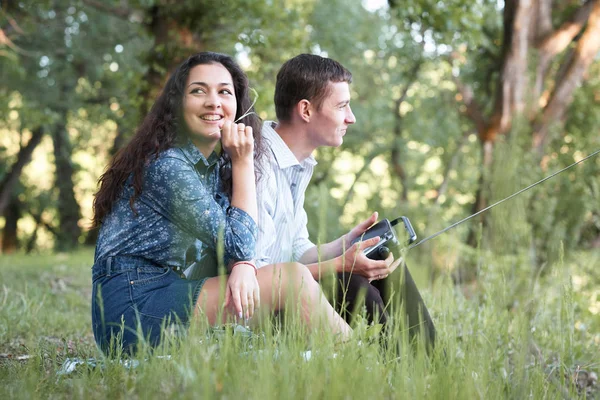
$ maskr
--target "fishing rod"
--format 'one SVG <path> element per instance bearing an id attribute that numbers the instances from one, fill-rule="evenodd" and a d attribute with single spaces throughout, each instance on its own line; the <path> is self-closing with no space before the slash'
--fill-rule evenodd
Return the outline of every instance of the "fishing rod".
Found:
<path id="1" fill-rule="evenodd" d="M 370 228 L 359 238 L 352 242 L 353 243 L 359 240 L 364 240 L 377 236 L 382 239 L 375 245 L 363 250 L 367 257 L 374 259 L 385 259 L 389 253 L 389 249 L 390 245 L 400 245 L 393 227 L 401 221 L 409 235 L 407 251 L 412 249 L 434 238 L 496 206 L 515 197 L 528 190 L 595 156 L 600 153 L 600 148 L 584 158 L 571 164 L 568 166 L 516 192 L 467 217 L 462 219 L 439 231 L 417 242 L 416 243 L 417 236 L 408 218 L 403 216 L 391 221 L 384 219 L 380 221 Z"/>
<path id="2" fill-rule="evenodd" d="M 487 207 L 433 234 L 423 239 L 416 243 L 412 244 L 408 247 L 409 250 L 418 246 L 463 223 L 488 210 L 506 201 L 511 199 L 524 192 L 542 183 L 567 170 L 575 166 L 600 153 L 600 149 L 599 149 L 582 159 L 528 186 L 503 199 L 498 201 Z"/>

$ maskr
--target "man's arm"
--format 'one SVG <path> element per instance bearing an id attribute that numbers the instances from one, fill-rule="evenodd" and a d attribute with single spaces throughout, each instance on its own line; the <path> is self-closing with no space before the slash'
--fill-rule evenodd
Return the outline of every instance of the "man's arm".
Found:
<path id="1" fill-rule="evenodd" d="M 368 219 L 355 226 L 351 231 L 339 238 L 329 243 L 323 245 L 311 247 L 302 254 L 298 261 L 306 265 L 309 269 L 314 278 L 318 280 L 324 273 L 333 272 L 337 273 L 344 272 L 355 273 L 366 277 L 370 279 L 379 279 L 386 276 L 395 270 L 402 259 L 399 259 L 394 262 L 394 258 L 392 254 L 385 260 L 371 260 L 365 256 L 363 250 L 368 247 L 372 246 L 379 242 L 380 238 L 376 237 L 351 245 L 351 242 L 362 235 L 365 231 L 377 221 L 378 214 L 375 211 Z"/>
<path id="2" fill-rule="evenodd" d="M 277 235 L 274 218 L 274 207 L 276 199 L 271 195 L 272 191 L 270 185 L 273 185 L 270 181 L 274 176 L 266 174 L 259 180 L 257 189 L 258 207 L 258 232 L 256 246 L 256 252 L 255 261 L 258 268 L 273 263 L 270 255 L 276 242 Z"/>
<path id="3" fill-rule="evenodd" d="M 298 260 L 299 262 L 307 265 L 321 261 L 331 260 L 344 254 L 351 246 L 351 242 L 361 235 L 371 226 L 377 221 L 378 213 L 374 212 L 369 218 L 355 226 L 355 227 L 346 234 L 335 240 L 326 244 L 313 247 L 304 252 Z"/>
<path id="4" fill-rule="evenodd" d="M 394 256 L 390 252 L 390 256 L 385 260 L 373 260 L 368 258 L 364 253 L 365 248 L 375 245 L 381 240 L 378 236 L 361 242 L 356 243 L 350 247 L 341 255 L 328 260 L 321 259 L 321 261 L 314 262 L 306 265 L 315 279 L 319 280 L 325 273 L 340 273 L 342 272 L 351 273 L 363 276 L 371 280 L 381 279 L 386 277 L 395 270 L 400 263 L 402 259 L 394 260 Z"/>

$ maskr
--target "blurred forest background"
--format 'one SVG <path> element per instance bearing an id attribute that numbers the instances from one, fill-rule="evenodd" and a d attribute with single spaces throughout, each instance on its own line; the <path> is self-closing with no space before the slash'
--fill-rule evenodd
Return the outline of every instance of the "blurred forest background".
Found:
<path id="1" fill-rule="evenodd" d="M 0 207 L 1 253 L 69 250 L 95 243 L 96 232 L 88 230 L 96 182 L 110 158 L 130 137 L 175 65 L 194 52 L 209 50 L 233 54 L 247 72 L 258 95 L 256 108 L 262 119 L 274 119 L 272 100 L 276 72 L 285 60 L 305 51 L 335 58 L 353 72 L 352 106 L 357 118 L 340 149 L 320 149 L 317 154 L 318 166 L 306 198 L 312 240 L 325 242 L 338 236 L 375 209 L 383 219 L 408 215 L 421 239 L 600 148 L 600 0 L 386 0 L 237 0 L 50 0 L 30 1 L 0 0 Z M 426 259 L 433 277 L 443 269 L 476 275 L 472 253 L 483 250 L 520 258 L 537 272 L 560 257 L 561 250 L 600 249 L 600 157 L 594 158 L 414 250 L 414 257 Z"/>

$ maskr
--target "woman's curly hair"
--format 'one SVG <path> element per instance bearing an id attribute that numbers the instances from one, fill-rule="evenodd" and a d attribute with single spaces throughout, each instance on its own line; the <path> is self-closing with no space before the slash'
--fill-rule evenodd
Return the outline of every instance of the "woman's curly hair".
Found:
<path id="1" fill-rule="evenodd" d="M 232 77 L 237 106 L 235 120 L 239 119 L 241 115 L 248 114 L 238 122 L 252 127 L 255 142 L 254 147 L 254 156 L 257 181 L 260 175 L 260 159 L 265 151 L 261 137 L 262 122 L 254 112 L 249 94 L 249 84 L 247 76 L 230 56 L 212 52 L 201 52 L 190 57 L 177 67 L 167 82 L 162 92 L 138 128 L 131 141 L 114 156 L 107 169 L 99 179 L 99 189 L 95 195 L 93 206 L 94 216 L 92 220 L 92 228 L 99 227 L 107 214 L 111 211 L 114 204 L 122 193 L 124 184 L 130 175 L 133 175 L 132 184 L 135 191 L 129 200 L 131 209 L 135 212 L 134 201 L 142 193 L 144 169 L 148 161 L 170 148 L 185 143 L 187 138 L 180 124 L 184 124 L 182 117 L 183 102 L 185 86 L 191 69 L 200 64 L 221 64 L 228 70 Z M 232 181 L 229 155 L 222 151 L 220 161 L 221 167 L 220 172 L 225 191 L 231 196 Z"/>

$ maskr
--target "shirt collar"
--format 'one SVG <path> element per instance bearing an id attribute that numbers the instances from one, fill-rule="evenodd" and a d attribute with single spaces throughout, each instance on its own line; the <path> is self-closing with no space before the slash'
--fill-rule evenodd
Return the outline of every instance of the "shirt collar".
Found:
<path id="1" fill-rule="evenodd" d="M 198 149 L 189 138 L 186 143 L 180 147 L 184 154 L 194 165 L 198 165 L 199 162 L 202 162 L 204 166 L 208 167 L 216 163 L 219 157 L 216 152 L 213 151 L 207 159 L 205 157 Z"/>
<path id="2" fill-rule="evenodd" d="M 262 132 L 263 137 L 269 141 L 274 157 L 277 162 L 280 169 L 283 169 L 297 165 L 304 167 L 310 166 L 314 166 L 318 163 L 312 155 L 311 155 L 300 163 L 287 145 L 275 130 L 276 122 L 272 121 L 264 121 Z"/>

